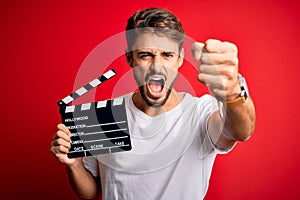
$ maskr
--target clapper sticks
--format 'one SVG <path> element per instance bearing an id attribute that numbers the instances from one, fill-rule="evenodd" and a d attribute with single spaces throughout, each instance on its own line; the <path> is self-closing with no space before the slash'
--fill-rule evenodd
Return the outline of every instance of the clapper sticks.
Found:
<path id="1" fill-rule="evenodd" d="M 115 71 L 112 69 L 95 79 L 58 102 L 59 110 L 62 121 L 71 132 L 71 147 L 68 154 L 69 158 L 81 157 L 113 153 L 123 151 L 128 151 L 132 149 L 125 106 L 125 101 L 124 97 L 96 102 L 86 103 L 78 105 L 69 105 L 71 102 L 85 94 L 116 75 Z"/>

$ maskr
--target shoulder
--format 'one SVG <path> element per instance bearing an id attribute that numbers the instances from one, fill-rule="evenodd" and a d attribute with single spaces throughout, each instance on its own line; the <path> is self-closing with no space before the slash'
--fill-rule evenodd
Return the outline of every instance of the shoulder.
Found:
<path id="1" fill-rule="evenodd" d="M 218 108 L 218 103 L 216 99 L 213 96 L 206 94 L 200 97 L 195 97 L 188 93 L 184 93 L 185 97 L 183 103 L 183 104 L 188 105 L 193 105 L 197 106 L 197 109 L 205 109 L 205 108 L 209 109 L 213 109 Z"/>
<path id="2" fill-rule="evenodd" d="M 185 96 L 183 101 L 182 102 L 182 113 L 184 116 L 188 116 L 188 121 L 193 123 L 194 126 L 202 125 L 203 123 L 207 122 L 207 120 L 211 114 L 218 110 L 218 105 L 217 101 L 213 96 L 209 95 L 204 95 L 200 97 L 196 97 L 191 95 L 187 93 L 184 93 Z"/>

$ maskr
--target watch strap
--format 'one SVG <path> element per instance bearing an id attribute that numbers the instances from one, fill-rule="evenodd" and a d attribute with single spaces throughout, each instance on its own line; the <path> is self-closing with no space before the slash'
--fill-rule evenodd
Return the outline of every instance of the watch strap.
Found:
<path id="1" fill-rule="evenodd" d="M 234 107 L 238 105 L 244 104 L 246 101 L 245 97 L 244 96 L 240 96 L 237 98 L 232 100 L 226 101 L 225 102 L 225 106 L 231 108 L 229 107 Z"/>

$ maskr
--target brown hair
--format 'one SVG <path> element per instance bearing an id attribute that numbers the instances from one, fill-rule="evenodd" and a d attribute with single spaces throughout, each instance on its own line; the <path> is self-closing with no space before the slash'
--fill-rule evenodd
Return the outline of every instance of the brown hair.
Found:
<path id="1" fill-rule="evenodd" d="M 138 11 L 128 19 L 126 30 L 126 36 L 128 48 L 127 51 L 132 51 L 132 46 L 139 33 L 152 32 L 159 35 L 163 35 L 169 38 L 178 43 L 179 47 L 179 51 L 180 51 L 185 38 L 185 34 L 184 30 L 180 21 L 174 14 L 169 11 L 165 9 L 157 8 L 149 8 L 142 10 Z"/>

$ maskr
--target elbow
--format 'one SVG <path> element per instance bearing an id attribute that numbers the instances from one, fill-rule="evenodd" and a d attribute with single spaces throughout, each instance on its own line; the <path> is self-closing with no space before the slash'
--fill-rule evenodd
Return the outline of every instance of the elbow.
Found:
<path id="1" fill-rule="evenodd" d="M 96 195 L 98 196 L 77 196 L 81 199 L 79 200 L 95 200 L 100 198 L 100 196 Z"/>
<path id="2" fill-rule="evenodd" d="M 245 127 L 240 131 L 237 132 L 239 133 L 235 135 L 235 137 L 236 141 L 245 142 L 249 140 L 253 134 L 255 129 L 255 122 L 252 123 L 252 124 Z"/>
<path id="3" fill-rule="evenodd" d="M 244 142 L 248 141 L 251 137 L 253 133 L 253 131 L 251 130 L 239 130 L 237 131 L 232 131 L 225 133 L 227 132 L 223 132 L 223 133 L 226 137 L 232 141 L 239 142 Z"/>
<path id="4" fill-rule="evenodd" d="M 244 134 L 236 139 L 237 141 L 244 142 L 248 141 L 252 135 L 252 133 L 244 133 Z"/>

